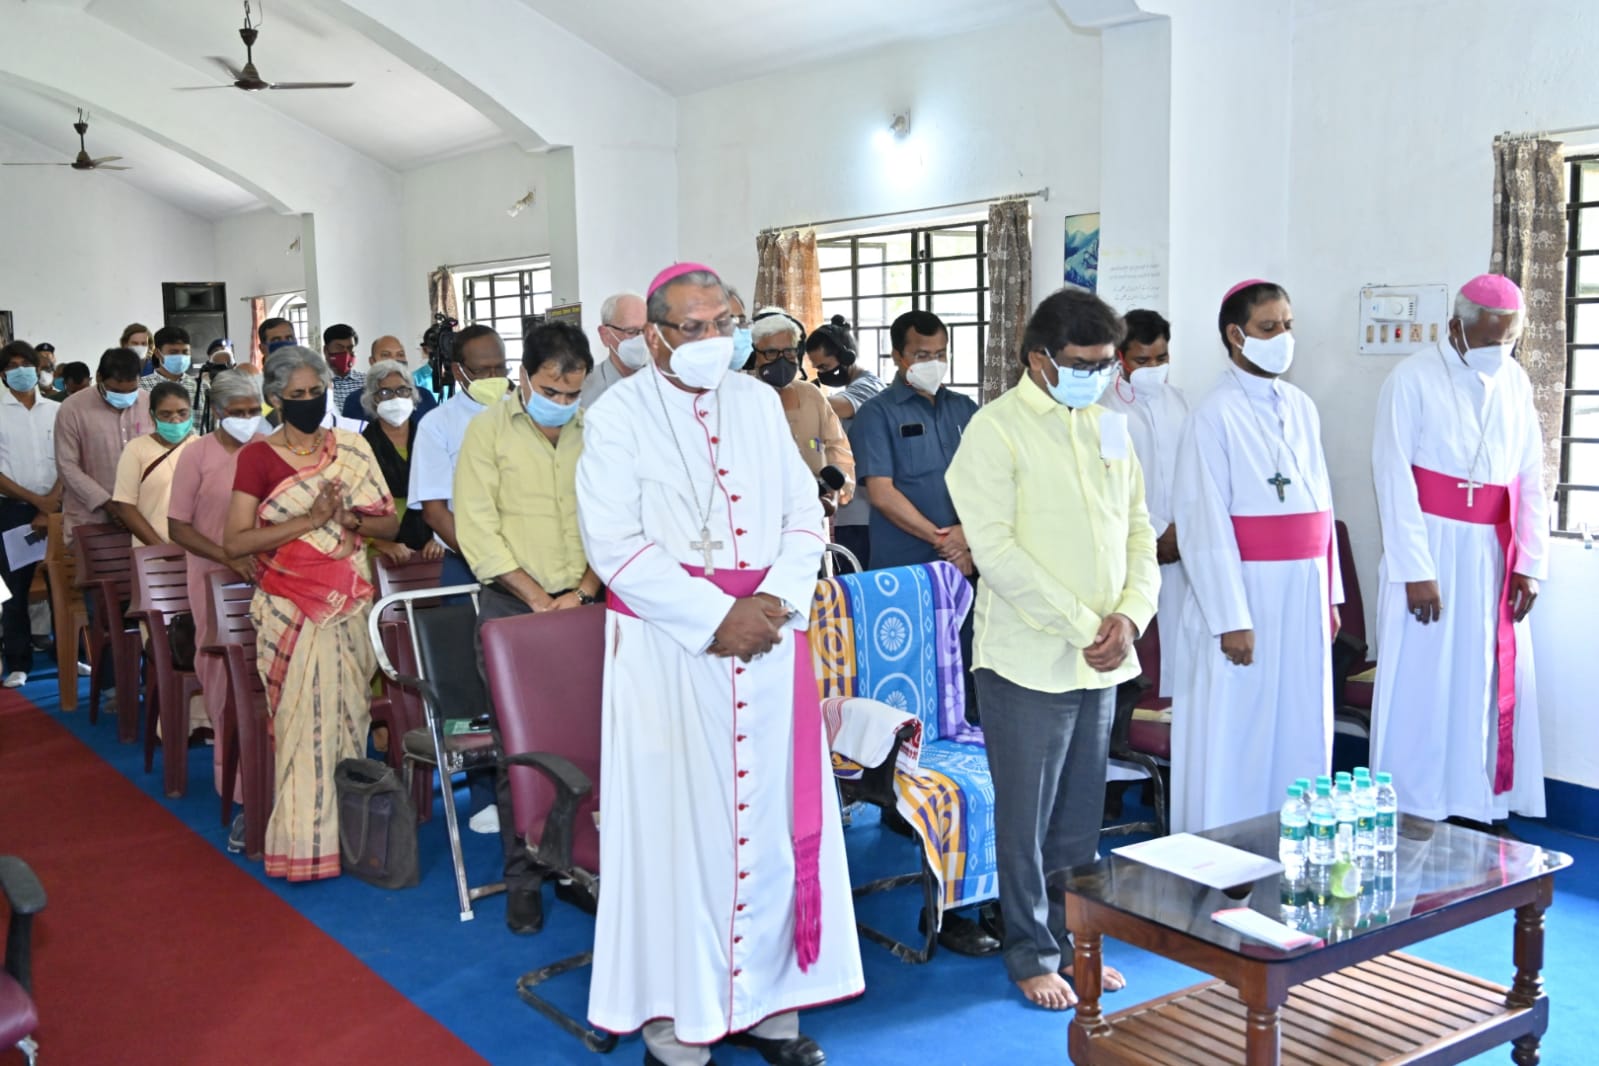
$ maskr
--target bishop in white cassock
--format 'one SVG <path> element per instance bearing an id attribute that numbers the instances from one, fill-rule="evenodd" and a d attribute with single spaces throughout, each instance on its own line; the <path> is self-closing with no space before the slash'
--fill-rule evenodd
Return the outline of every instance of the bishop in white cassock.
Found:
<path id="1" fill-rule="evenodd" d="M 1508 354 L 1523 327 L 1520 289 L 1503 277 L 1485 274 L 1462 288 L 1445 340 L 1405 358 L 1391 373 L 1379 396 L 1373 461 L 1384 544 L 1377 618 L 1377 672 L 1373 711 L 1373 765 L 1393 771 L 1402 809 L 1429 818 L 1461 817 L 1487 823 L 1515 813 L 1540 818 L 1546 813 L 1531 642 L 1525 617 L 1546 570 L 1547 506 L 1541 480 L 1543 448 L 1528 375 Z"/>
<path id="2" fill-rule="evenodd" d="M 1277 377 L 1292 361 L 1291 313 L 1285 294 L 1269 283 L 1253 282 L 1234 288 L 1223 305 L 1233 362 L 1185 422 L 1175 472 L 1173 504 L 1190 591 L 1182 613 L 1172 714 L 1172 831 L 1198 831 L 1277 810 L 1288 783 L 1330 771 L 1333 718 L 1331 647 L 1343 591 L 1333 544 L 1332 502 L 1316 407 L 1303 391 Z"/>
<path id="3" fill-rule="evenodd" d="M 1130 437 L 1144 474 L 1146 505 L 1155 537 L 1176 536 L 1172 506 L 1172 492 L 1181 430 L 1190 408 L 1185 395 L 1168 381 L 1169 363 L 1137 362 L 1151 353 L 1167 355 L 1168 336 L 1157 334 L 1153 343 L 1145 344 L 1136 339 L 1138 316 L 1153 316 L 1169 335 L 1165 320 L 1153 312 L 1136 310 L 1126 314 L 1130 335 L 1119 353 L 1122 373 L 1099 401 L 1105 408 L 1125 414 Z M 1157 620 L 1162 626 L 1159 696 L 1170 697 L 1174 681 L 1176 647 L 1182 607 L 1189 592 L 1181 557 L 1169 561 L 1164 545 L 1157 543 L 1157 554 L 1161 562 Z"/>
<path id="4" fill-rule="evenodd" d="M 706 269 L 681 266 L 664 272 L 651 288 L 649 343 L 654 358 L 642 371 L 618 382 L 586 413 L 585 448 L 577 476 L 581 529 L 591 564 L 610 589 L 602 739 L 602 873 L 589 1012 L 592 1024 L 617 1033 L 643 1028 L 650 1063 L 704 1063 L 712 1043 L 742 1031 L 773 1063 L 822 1063 L 821 1049 L 798 1033 L 796 1010 L 859 995 L 864 986 L 836 797 L 823 734 L 796 735 L 796 655 L 811 679 L 807 624 L 825 542 L 816 482 L 795 450 L 776 393 L 753 378 L 729 373 L 731 324 L 721 283 Z M 820 941 L 804 948 L 796 934 L 797 842 L 804 809 L 795 782 L 820 782 L 811 820 L 819 823 L 819 847 L 810 844 L 820 890 Z M 770 632 L 761 654 L 742 646 L 741 620 L 752 603 Z M 810 711 L 818 710 L 810 679 Z"/>

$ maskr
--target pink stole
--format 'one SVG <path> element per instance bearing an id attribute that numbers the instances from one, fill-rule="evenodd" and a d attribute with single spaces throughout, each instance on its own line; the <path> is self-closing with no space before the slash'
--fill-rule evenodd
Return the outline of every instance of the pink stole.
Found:
<path id="1" fill-rule="evenodd" d="M 1294 561 L 1325 557 L 1327 562 L 1329 601 L 1329 624 L 1331 620 L 1332 553 L 1334 545 L 1332 511 L 1320 511 L 1278 515 L 1232 516 L 1232 522 L 1241 560 L 1247 562 Z"/>
<path id="2" fill-rule="evenodd" d="M 793 807 L 792 841 L 795 869 L 795 948 L 801 970 L 806 972 L 819 956 L 821 937 L 821 893 L 819 859 L 822 825 L 822 774 L 819 753 L 822 745 L 823 719 L 809 646 L 800 641 L 794 648 L 792 789 Z M 703 568 L 682 564 L 691 576 L 708 580 L 733 598 L 753 596 L 769 571 L 765 569 L 719 570 L 707 575 Z M 608 596 L 608 609 L 627 617 L 640 618 L 613 590 Z"/>
<path id="3" fill-rule="evenodd" d="M 1493 774 L 1495 795 L 1509 791 L 1514 785 L 1514 739 L 1516 650 L 1511 584 L 1518 555 L 1514 534 L 1519 498 L 1519 482 L 1508 485 L 1476 485 L 1469 506 L 1466 487 L 1460 478 L 1412 466 L 1421 511 L 1436 517 L 1468 523 L 1494 526 L 1505 561 L 1504 581 L 1500 591 L 1496 630 L 1496 659 L 1498 667 L 1497 716 L 1497 756 Z"/>

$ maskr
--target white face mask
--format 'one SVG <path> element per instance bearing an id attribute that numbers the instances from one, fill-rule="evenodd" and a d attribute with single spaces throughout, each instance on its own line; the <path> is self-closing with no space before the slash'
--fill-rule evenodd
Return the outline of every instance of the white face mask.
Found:
<path id="1" fill-rule="evenodd" d="M 54 379 L 54 375 L 52 371 L 42 369 L 38 371 L 37 382 L 39 387 L 48 389 L 52 386 Z"/>
<path id="2" fill-rule="evenodd" d="M 670 375 L 689 388 L 700 390 L 712 390 L 718 387 L 729 370 L 734 338 L 730 336 L 714 336 L 684 344 L 674 349 L 662 339 L 671 352 L 669 361 Z"/>
<path id="3" fill-rule="evenodd" d="M 413 399 L 406 397 L 395 397 L 381 402 L 376 405 L 376 411 L 379 417 L 390 426 L 397 427 L 403 424 L 410 418 L 415 406 Z"/>
<path id="4" fill-rule="evenodd" d="M 221 428 L 239 443 L 247 443 L 256 436 L 263 420 L 260 415 L 245 417 L 224 417 L 219 424 Z"/>
<path id="5" fill-rule="evenodd" d="M 905 372 L 906 381 L 916 390 L 927 395 L 935 395 L 944 379 L 948 366 L 946 360 L 929 360 L 912 364 Z"/>
<path id="6" fill-rule="evenodd" d="M 1140 367 L 1132 371 L 1128 378 L 1135 391 L 1157 392 L 1167 384 L 1169 372 L 1169 363 L 1151 366 Z"/>
<path id="7" fill-rule="evenodd" d="M 1293 361 L 1295 342 L 1291 332 L 1284 331 L 1269 339 L 1265 339 L 1243 334 L 1243 355 L 1252 364 L 1271 375 L 1280 375 L 1288 370 Z"/>
<path id="8" fill-rule="evenodd" d="M 623 364 L 632 370 L 637 370 L 643 367 L 649 360 L 649 354 L 643 333 L 624 340 L 616 347 L 616 355 Z"/>
<path id="9" fill-rule="evenodd" d="M 1468 346 L 1461 358 L 1470 369 L 1489 377 L 1495 375 L 1506 360 L 1512 357 L 1516 341 L 1506 343 L 1472 348 Z M 1461 333 L 1461 346 L 1466 347 L 1470 343 L 1465 339 L 1463 327 Z"/>

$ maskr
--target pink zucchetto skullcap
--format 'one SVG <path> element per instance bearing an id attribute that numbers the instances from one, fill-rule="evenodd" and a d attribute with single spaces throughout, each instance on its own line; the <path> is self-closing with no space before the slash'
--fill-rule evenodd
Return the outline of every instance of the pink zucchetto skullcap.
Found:
<path id="1" fill-rule="evenodd" d="M 1241 281 L 1230 288 L 1224 295 L 1222 303 L 1224 303 L 1234 295 L 1244 289 L 1258 285 L 1267 285 L 1273 283 L 1257 278 L 1252 278 Z"/>
<path id="2" fill-rule="evenodd" d="M 1520 312 L 1524 307 L 1522 291 L 1514 282 L 1502 275 L 1489 273 L 1477 276 L 1466 283 L 1460 291 L 1461 295 L 1480 307 L 1491 311 Z"/>
<path id="3" fill-rule="evenodd" d="M 714 270 L 702 264 L 684 262 L 674 264 L 662 270 L 653 280 L 648 287 L 646 297 L 653 296 L 659 289 L 678 278 L 691 273 L 700 272 L 715 274 Z"/>

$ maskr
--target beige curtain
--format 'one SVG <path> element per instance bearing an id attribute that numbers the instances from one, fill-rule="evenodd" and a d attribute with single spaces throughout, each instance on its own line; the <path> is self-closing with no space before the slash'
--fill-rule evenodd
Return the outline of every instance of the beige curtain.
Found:
<path id="1" fill-rule="evenodd" d="M 1546 490 L 1552 491 L 1558 479 L 1566 374 L 1566 263 L 1567 237 L 1565 164 L 1562 144 L 1546 140 L 1501 137 L 1495 140 L 1494 229 L 1490 271 L 1504 274 L 1522 288 L 1527 307 L 1526 322 L 1516 356 L 1531 380 L 1545 448 L 1544 479 Z"/>
<path id="2" fill-rule="evenodd" d="M 764 231 L 757 236 L 758 267 L 753 305 L 746 309 L 752 314 L 760 307 L 777 306 L 797 318 L 809 331 L 822 324 L 821 287 L 814 230 Z"/>
<path id="3" fill-rule="evenodd" d="M 453 275 L 446 266 L 442 266 L 428 275 L 428 297 L 431 314 L 444 314 L 453 319 L 459 320 L 459 310 L 456 295 Z"/>
<path id="4" fill-rule="evenodd" d="M 1025 327 L 1032 305 L 1032 255 L 1030 235 L 1030 206 L 1026 200 L 1009 200 L 992 203 L 989 208 L 987 232 L 987 263 L 989 302 L 986 349 L 982 366 L 981 398 L 985 403 L 996 398 L 1015 384 L 1020 378 L 1019 352 Z"/>

